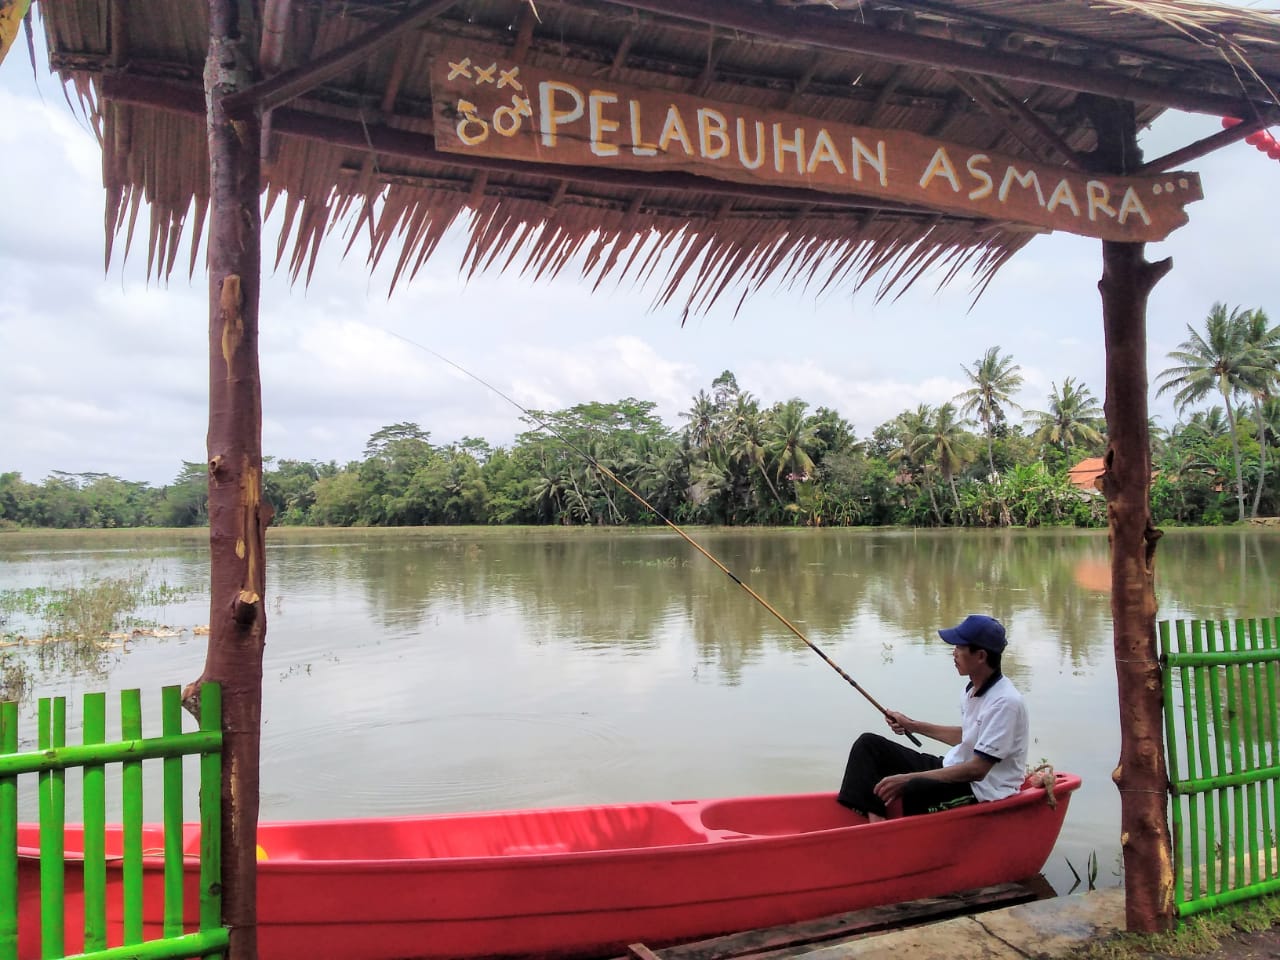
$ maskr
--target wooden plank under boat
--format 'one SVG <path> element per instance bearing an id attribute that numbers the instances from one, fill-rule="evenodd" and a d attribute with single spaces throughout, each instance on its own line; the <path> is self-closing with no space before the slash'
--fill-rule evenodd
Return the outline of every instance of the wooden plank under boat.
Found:
<path id="1" fill-rule="evenodd" d="M 1057 893 L 1041 874 L 1027 880 L 868 908 L 765 928 L 760 928 L 653 949 L 644 944 L 629 944 L 626 957 L 609 958 L 613 960 L 779 960 L 784 957 L 807 956 L 821 948 L 843 946 L 857 940 L 962 916 L 972 916 L 1038 900 L 1057 897 Z"/>
<path id="2" fill-rule="evenodd" d="M 936 814 L 872 823 L 839 805 L 830 793 L 368 819 L 259 824 L 259 943 L 262 960 L 396 960 L 400 958 L 597 957 L 621 954 L 632 942 L 657 946 L 1025 879 L 1039 873 L 1055 844 L 1078 776 L 1056 774 L 1052 805 L 1044 788 L 1027 786 L 1014 797 Z M 39 827 L 19 824 L 19 959 L 39 957 Z M 73 953 L 82 947 L 82 827 L 66 828 L 66 945 Z M 143 847 L 158 852 L 144 861 L 146 937 L 159 937 L 163 906 L 162 827 L 145 827 Z M 121 943 L 119 859 L 110 859 L 107 870 L 109 944 Z M 186 917 L 195 926 L 197 862 L 187 861 Z M 107 828 L 107 856 L 119 858 L 121 846 L 119 827 Z M 197 828 L 185 828 L 184 849 L 198 851 Z"/>

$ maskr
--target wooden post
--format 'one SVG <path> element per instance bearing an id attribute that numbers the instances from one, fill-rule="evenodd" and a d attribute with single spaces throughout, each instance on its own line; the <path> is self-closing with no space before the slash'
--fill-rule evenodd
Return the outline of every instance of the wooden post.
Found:
<path id="1" fill-rule="evenodd" d="M 270 509 L 261 499 L 261 398 L 258 355 L 258 323 L 260 272 L 260 117 L 256 114 L 231 120 L 223 108 L 223 99 L 248 85 L 252 78 L 248 40 L 241 28 L 239 0 L 208 0 L 210 36 L 205 72 L 211 208 L 208 220 L 210 389 L 208 437 L 211 588 L 210 637 L 203 675 L 186 689 L 188 707 L 198 701 L 199 687 L 205 680 L 222 683 L 224 711 L 224 756 L 222 786 L 223 917 L 230 930 L 229 955 L 237 960 L 256 960 L 256 832 L 258 816 L 262 659 L 266 629 L 264 547 Z"/>
<path id="2" fill-rule="evenodd" d="M 1172 267 L 1171 259 L 1152 264 L 1145 260 L 1143 243 L 1104 242 L 1101 291 L 1106 351 L 1106 414 L 1108 439 L 1102 486 L 1107 499 L 1112 562 L 1111 597 L 1122 750 L 1113 777 L 1121 794 L 1121 839 L 1125 876 L 1127 929 L 1138 933 L 1169 930 L 1175 922 L 1170 834 L 1166 812 L 1168 780 L 1163 738 L 1163 695 L 1155 632 L 1154 558 L 1160 532 L 1152 526 L 1150 507 L 1151 454 L 1149 433 L 1146 308 L 1151 289 Z M 1131 106 L 1102 101 L 1092 111 L 1099 138 L 1098 160 L 1108 169 L 1132 169 L 1141 163 Z"/>

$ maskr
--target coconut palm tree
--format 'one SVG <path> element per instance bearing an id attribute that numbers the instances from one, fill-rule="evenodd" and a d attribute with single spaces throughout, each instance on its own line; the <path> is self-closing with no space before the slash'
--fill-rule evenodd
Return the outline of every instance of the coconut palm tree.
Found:
<path id="1" fill-rule="evenodd" d="M 919 431 L 908 440 L 913 460 L 935 466 L 951 490 L 955 505 L 959 510 L 960 502 L 955 482 L 955 474 L 968 460 L 970 455 L 971 435 L 965 431 L 954 404 L 945 402 L 935 410 L 930 410 L 925 417 L 913 421 Z"/>
<path id="2" fill-rule="evenodd" d="M 732 516 L 733 484 L 728 455 L 720 448 L 712 448 L 706 457 L 695 462 L 690 469 L 690 486 L 686 494 L 692 519 L 698 522 L 728 523 Z"/>
<path id="3" fill-rule="evenodd" d="M 778 503 L 782 505 L 782 498 L 765 468 L 766 452 L 765 421 L 757 401 L 750 392 L 739 392 L 734 395 L 732 405 L 727 414 L 727 429 L 726 444 L 733 460 L 744 467 L 748 473 L 753 469 L 757 471 Z"/>
<path id="4" fill-rule="evenodd" d="M 820 405 L 809 419 L 815 433 L 815 460 L 820 470 L 827 455 L 857 450 L 859 446 L 852 424 L 843 418 L 836 410 Z"/>
<path id="5" fill-rule="evenodd" d="M 785 477 L 795 480 L 810 477 L 814 470 L 814 462 L 809 450 L 814 443 L 816 432 L 805 416 L 808 404 L 796 397 L 772 407 L 766 419 L 764 434 L 765 449 L 774 468 L 775 478 L 780 480 Z"/>
<path id="6" fill-rule="evenodd" d="M 712 397 L 704 390 L 700 390 L 690 410 L 680 413 L 681 417 L 689 421 L 686 427 L 686 432 L 693 447 L 704 452 L 709 449 L 716 438 L 716 404 Z"/>
<path id="7" fill-rule="evenodd" d="M 927 404 L 919 404 L 916 409 L 903 411 L 892 423 L 896 446 L 887 455 L 888 462 L 896 466 L 900 480 L 905 476 L 927 494 L 934 517 L 940 526 L 943 522 L 943 517 L 936 498 L 932 477 L 938 472 L 936 466 L 928 460 L 929 446 L 928 439 L 933 431 L 932 426 L 935 416 L 933 408 Z"/>
<path id="8" fill-rule="evenodd" d="M 1252 353 L 1256 371 L 1247 377 L 1247 389 L 1253 408 L 1259 446 L 1259 458 L 1258 477 L 1250 516 L 1257 517 L 1265 484 L 1267 457 L 1266 424 L 1263 410 L 1267 399 L 1280 392 L 1280 324 L 1270 327 L 1270 322 L 1263 309 L 1255 309 L 1249 313 L 1245 331 L 1245 342 Z"/>
<path id="9" fill-rule="evenodd" d="M 1262 430 L 1259 442 L 1270 451 L 1280 444 L 1280 395 L 1272 395 L 1266 399 L 1262 405 L 1261 412 Z M 1280 501 L 1273 497 L 1270 507 L 1270 512 L 1273 516 L 1277 511 L 1277 506 Z M 1273 480 L 1272 487 L 1273 491 L 1280 493 L 1280 487 Z"/>
<path id="10" fill-rule="evenodd" d="M 535 510 L 540 517 L 554 522 L 558 522 L 563 506 L 566 485 L 563 478 L 552 471 L 541 471 L 531 478 L 529 493 Z"/>
<path id="11" fill-rule="evenodd" d="M 1034 430 L 1033 441 L 1042 446 L 1055 446 L 1066 456 L 1072 447 L 1085 443 L 1095 446 L 1102 444 L 1103 438 L 1098 426 L 1103 415 L 1103 409 L 1088 387 L 1082 384 L 1076 384 L 1073 377 L 1066 377 L 1063 382 L 1060 393 L 1056 383 L 1051 383 L 1051 391 L 1048 398 L 1048 409 L 1044 411 L 1035 410 L 1025 411 L 1029 421 Z"/>
<path id="12" fill-rule="evenodd" d="M 1239 520 L 1245 518 L 1244 493 L 1239 442 L 1233 398 L 1247 393 L 1260 372 L 1257 353 L 1247 342 L 1251 313 L 1234 307 L 1229 313 L 1225 304 L 1215 303 L 1206 318 L 1203 336 L 1188 323 L 1189 338 L 1167 356 L 1178 363 L 1160 372 L 1157 396 L 1173 390 L 1175 406 L 1180 412 L 1188 406 L 1202 400 L 1216 391 L 1224 399 L 1232 446 Z"/>
<path id="13" fill-rule="evenodd" d="M 1194 411 L 1185 425 L 1179 425 L 1176 429 L 1176 433 L 1184 438 L 1211 440 L 1229 435 L 1230 431 L 1223 408 L 1217 405 L 1213 405 L 1207 410 Z"/>
<path id="14" fill-rule="evenodd" d="M 996 345 L 988 349 L 984 355 L 975 361 L 972 368 L 961 366 L 973 386 L 957 396 L 962 414 L 975 417 L 982 426 L 987 439 L 988 458 L 991 476 L 996 474 L 993 452 L 994 431 L 1005 421 L 1004 407 L 1021 410 L 1011 396 L 1023 383 L 1019 366 L 1013 363 L 1011 355 L 1000 356 L 1000 347 Z"/>
<path id="15" fill-rule="evenodd" d="M 685 495 L 689 485 L 689 474 L 694 457 L 687 441 L 655 441 L 645 436 L 637 440 L 633 455 L 635 463 L 634 472 L 639 490 L 664 518 L 674 517 L 686 502 Z"/>

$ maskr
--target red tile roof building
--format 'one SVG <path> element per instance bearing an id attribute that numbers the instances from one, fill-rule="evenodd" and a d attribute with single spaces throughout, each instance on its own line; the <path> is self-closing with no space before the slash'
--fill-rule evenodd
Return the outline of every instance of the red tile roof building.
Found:
<path id="1" fill-rule="evenodd" d="M 1068 471 L 1068 477 L 1072 484 L 1082 490 L 1093 492 L 1099 489 L 1097 482 L 1105 470 L 1105 462 L 1103 457 L 1091 457 L 1081 461 Z"/>

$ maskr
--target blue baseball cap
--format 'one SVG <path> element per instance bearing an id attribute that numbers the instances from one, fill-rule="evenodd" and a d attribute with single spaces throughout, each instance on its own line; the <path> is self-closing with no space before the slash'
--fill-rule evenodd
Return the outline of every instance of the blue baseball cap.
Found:
<path id="1" fill-rule="evenodd" d="M 955 645 L 966 645 L 997 653 L 1002 652 L 1008 643 L 1004 626 L 993 617 L 982 615 L 970 615 L 957 626 L 938 630 L 939 636 L 948 643 Z"/>

